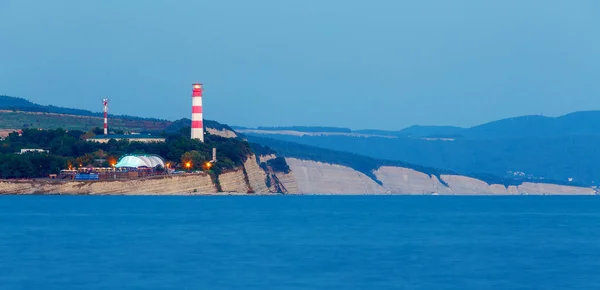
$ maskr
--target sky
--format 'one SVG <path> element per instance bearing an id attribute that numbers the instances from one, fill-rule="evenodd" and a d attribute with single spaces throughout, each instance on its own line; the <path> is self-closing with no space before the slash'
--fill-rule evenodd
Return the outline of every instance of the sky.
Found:
<path id="1" fill-rule="evenodd" d="M 187 0 L 168 1 L 72 0 L 0 0 L 0 94 L 26 98 L 37 103 L 102 111 L 102 97 L 110 99 L 110 113 L 170 119 L 191 118 L 191 83 L 204 82 L 204 118 L 238 126 L 330 126 L 364 129 L 398 130 L 411 125 L 453 125 L 467 127 L 503 118 L 533 114 L 556 116 L 576 111 L 600 109 L 600 40 L 597 30 L 600 25 L 600 0 L 505 0 L 436 0 L 407 1 L 399 0 L 221 0 L 217 1 Z"/>

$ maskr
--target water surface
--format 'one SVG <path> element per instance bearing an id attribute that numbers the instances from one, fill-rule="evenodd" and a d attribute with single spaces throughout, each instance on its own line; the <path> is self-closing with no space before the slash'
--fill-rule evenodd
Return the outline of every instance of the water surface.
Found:
<path id="1" fill-rule="evenodd" d="M 476 197 L 420 196 L 282 196 L 223 197 L 40 196 L 0 196 L 0 289 L 600 289 L 600 197 L 531 196 Z"/>

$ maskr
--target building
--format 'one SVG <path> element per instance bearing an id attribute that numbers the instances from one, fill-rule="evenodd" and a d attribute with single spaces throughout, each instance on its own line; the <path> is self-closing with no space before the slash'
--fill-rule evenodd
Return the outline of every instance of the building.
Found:
<path id="1" fill-rule="evenodd" d="M 111 139 L 115 139 L 116 141 L 125 140 L 132 142 L 152 143 L 153 142 L 165 142 L 166 138 L 157 136 L 138 134 L 122 135 L 112 134 L 107 135 L 98 135 L 94 137 L 87 138 L 86 140 L 89 141 L 103 143 L 107 143 Z"/>
<path id="2" fill-rule="evenodd" d="M 165 162 L 160 156 L 151 154 L 131 154 L 122 156 L 114 166 L 116 168 L 139 168 L 141 167 L 154 168 L 158 166 L 165 167 Z"/>
<path id="3" fill-rule="evenodd" d="M 20 154 L 26 153 L 29 152 L 33 152 L 46 153 L 50 152 L 48 150 L 40 149 L 21 149 L 19 153 Z"/>
<path id="4" fill-rule="evenodd" d="M 81 181 L 121 180 L 128 180 L 147 177 L 162 176 L 169 174 L 169 170 L 157 170 L 157 167 L 165 168 L 165 162 L 160 156 L 151 154 L 132 154 L 122 156 L 117 163 L 109 167 L 104 167 L 82 166 L 78 168 L 72 168 L 61 170 L 60 174 L 55 178 L 59 179 Z"/>

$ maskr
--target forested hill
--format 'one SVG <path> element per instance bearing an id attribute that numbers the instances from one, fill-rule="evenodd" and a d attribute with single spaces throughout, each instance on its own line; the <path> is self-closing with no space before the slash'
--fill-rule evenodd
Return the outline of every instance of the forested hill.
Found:
<path id="1" fill-rule="evenodd" d="M 212 148 L 217 148 L 217 157 L 219 161 L 210 168 L 209 173 L 219 175 L 222 171 L 235 168 L 242 165 L 247 158 L 252 155 L 252 149 L 248 143 L 238 138 L 225 138 L 215 135 L 207 134 L 204 142 L 190 138 L 190 127 L 182 129 L 178 132 L 165 135 L 166 141 L 153 143 L 130 142 L 126 140 L 117 141 L 113 139 L 106 143 L 90 142 L 85 140 L 94 134 L 77 130 L 66 131 L 61 129 L 40 130 L 32 129 L 24 129 L 21 135 L 15 132 L 8 135 L 4 140 L 0 140 L 0 179 L 13 178 L 29 178 L 48 177 L 48 174 L 55 174 L 64 169 L 85 166 L 96 166 L 107 167 L 115 163 L 122 156 L 126 154 L 155 154 L 160 156 L 175 169 L 208 170 L 202 166 L 212 159 Z M 44 153 L 30 152 L 19 154 L 21 149 L 32 148 L 48 150 Z M 191 168 L 183 168 L 187 162 L 191 164 Z"/>

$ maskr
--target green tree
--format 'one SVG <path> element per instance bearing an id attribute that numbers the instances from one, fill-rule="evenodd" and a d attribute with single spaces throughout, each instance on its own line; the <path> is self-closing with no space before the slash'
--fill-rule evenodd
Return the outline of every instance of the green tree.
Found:
<path id="1" fill-rule="evenodd" d="M 267 164 L 276 172 L 281 172 L 286 173 L 286 174 L 290 172 L 290 169 L 284 157 L 277 157 L 275 158 L 267 161 Z"/>
<path id="2" fill-rule="evenodd" d="M 89 131 L 80 136 L 80 139 L 86 140 L 87 139 L 95 136 L 97 135 L 93 132 L 95 131 Z"/>
<path id="3" fill-rule="evenodd" d="M 100 149 L 96 150 L 93 154 L 94 157 L 99 158 L 104 158 L 108 155 L 107 154 L 104 150 Z"/>
<path id="4" fill-rule="evenodd" d="M 94 157 L 92 154 L 88 153 L 85 154 L 85 155 L 78 157 L 77 157 L 75 161 L 77 166 L 84 166 L 93 165 L 94 161 Z"/>
<path id="5" fill-rule="evenodd" d="M 184 153 L 181 157 L 182 165 L 185 169 L 195 169 L 202 168 L 203 163 L 207 161 L 207 154 L 203 152 L 200 152 L 196 150 L 191 150 L 193 151 L 188 151 Z"/>

